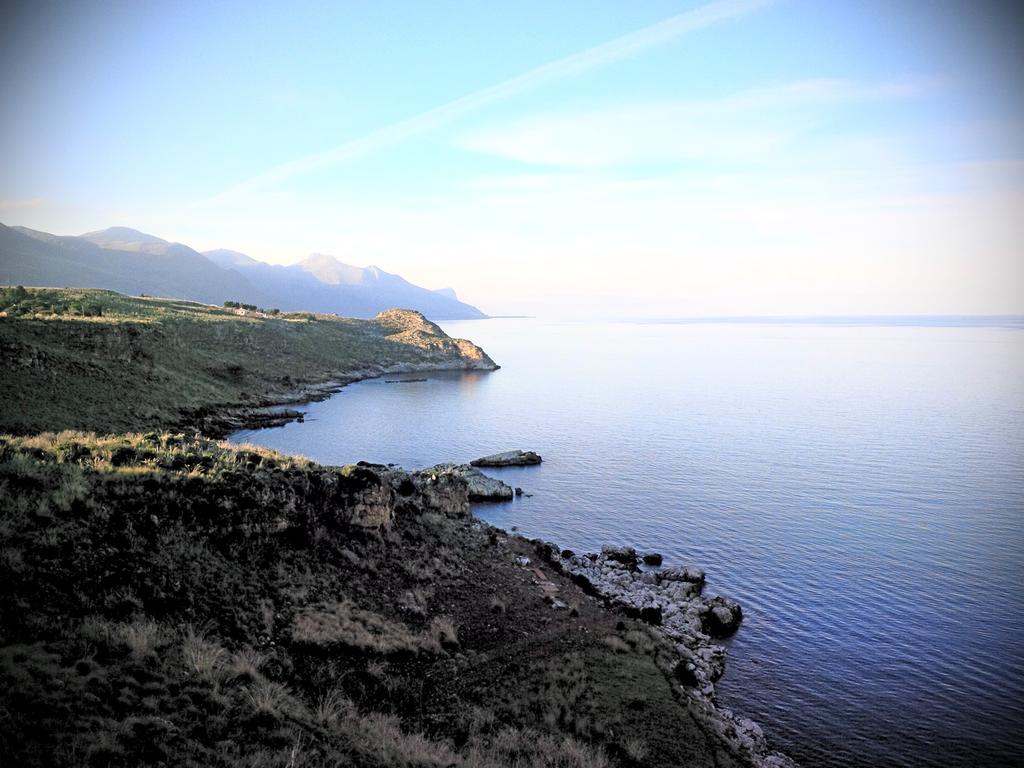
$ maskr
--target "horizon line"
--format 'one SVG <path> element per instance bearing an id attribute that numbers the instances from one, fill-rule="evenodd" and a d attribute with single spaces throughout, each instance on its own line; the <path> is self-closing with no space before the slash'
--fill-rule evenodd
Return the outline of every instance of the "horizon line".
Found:
<path id="1" fill-rule="evenodd" d="M 1001 325 L 1009 322 L 1011 327 L 1024 327 L 1024 312 L 1014 313 L 934 313 L 853 313 L 831 314 L 810 313 L 790 314 L 725 315 L 686 316 L 655 318 L 623 318 L 619 322 L 641 324 L 787 324 L 876 325 L 910 325 L 917 323 L 932 325 L 945 324 L 952 327 L 957 325 L 957 321 L 965 322 L 972 321 L 973 326 L 994 323 Z"/>

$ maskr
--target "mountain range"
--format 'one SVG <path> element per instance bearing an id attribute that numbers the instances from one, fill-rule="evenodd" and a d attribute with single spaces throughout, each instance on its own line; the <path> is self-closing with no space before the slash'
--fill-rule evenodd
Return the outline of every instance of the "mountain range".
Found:
<path id="1" fill-rule="evenodd" d="M 302 310 L 356 317 L 371 317 L 388 308 L 412 308 L 435 320 L 486 318 L 480 310 L 459 300 L 453 289 L 428 290 L 374 266 L 354 267 L 325 254 L 314 254 L 295 264 L 286 266 L 263 263 L 240 252 L 222 249 L 203 252 L 126 227 L 114 227 L 77 236 L 59 236 L 22 227 L 0 225 L 0 284 L 21 284 L 35 286 L 104 288 L 135 295 L 142 294 L 186 299 L 213 304 L 234 301 L 287 311 Z"/>

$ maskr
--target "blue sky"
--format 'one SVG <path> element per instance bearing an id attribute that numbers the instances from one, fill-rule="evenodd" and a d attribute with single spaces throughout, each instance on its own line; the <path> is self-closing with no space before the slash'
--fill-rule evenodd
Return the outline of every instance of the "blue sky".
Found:
<path id="1" fill-rule="evenodd" d="M 358 265 L 373 263 L 431 287 L 449 285 L 489 312 L 625 316 L 662 315 L 1024 311 L 1021 219 L 1024 212 L 1024 56 L 1012 33 L 1022 22 L 1012 3 L 933 0 L 722 0 L 718 2 L 314 3 L 281 4 L 88 2 L 5 5 L 0 22 L 3 119 L 0 123 L 0 221 L 69 234 L 121 223 L 202 248 L 231 247 L 268 261 L 289 262 L 318 250 Z"/>

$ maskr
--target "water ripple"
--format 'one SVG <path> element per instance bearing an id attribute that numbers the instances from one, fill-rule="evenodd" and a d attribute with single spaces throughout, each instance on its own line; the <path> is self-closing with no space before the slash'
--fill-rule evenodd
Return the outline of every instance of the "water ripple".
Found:
<path id="1" fill-rule="evenodd" d="M 719 685 L 722 703 L 759 721 L 775 743 L 809 766 L 922 768 L 1021 765 L 1024 752 L 1024 536 L 1024 333 L 1018 328 L 955 327 L 545 324 L 538 321 L 497 320 L 449 325 L 445 330 L 478 342 L 505 367 L 495 374 L 442 375 L 415 386 L 393 387 L 374 380 L 349 387 L 338 397 L 311 406 L 305 423 L 238 437 L 331 463 L 371 460 L 417 467 L 520 446 L 545 455 L 542 466 L 496 472 L 535 496 L 477 510 L 493 522 L 580 549 L 621 541 L 664 553 L 667 562 L 699 564 L 708 571 L 708 591 L 731 595 L 744 604 L 745 622 L 731 641 L 728 672 Z"/>

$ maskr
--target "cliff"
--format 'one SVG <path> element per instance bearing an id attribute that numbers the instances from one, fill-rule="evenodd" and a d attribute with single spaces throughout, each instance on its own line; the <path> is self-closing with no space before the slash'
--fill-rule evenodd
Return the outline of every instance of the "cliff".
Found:
<path id="1" fill-rule="evenodd" d="M 154 429 L 196 429 L 215 436 L 251 424 L 277 421 L 296 415 L 269 409 L 273 406 L 324 397 L 349 381 L 389 372 L 443 370 L 492 370 L 498 366 L 472 342 L 451 338 L 416 311 L 390 310 L 369 321 L 308 313 L 220 307 L 175 300 L 123 296 L 114 292 L 82 289 L 30 289 L 21 294 L 7 288 L 0 291 L 0 354 L 4 385 L 0 390 L 0 431 L 21 434 L 69 428 L 106 432 Z"/>
<path id="2" fill-rule="evenodd" d="M 108 432 L 172 426 L 190 431 L 111 435 L 66 431 L 19 437 L 0 434 L 0 753 L 13 764 L 30 766 L 389 766 L 571 768 L 663 766 L 790 766 L 785 758 L 770 752 L 757 725 L 714 707 L 714 682 L 722 672 L 725 654 L 711 640 L 732 630 L 741 615 L 734 602 L 702 595 L 702 574 L 692 569 L 641 571 L 634 551 L 615 547 L 586 557 L 496 530 L 469 515 L 475 469 L 444 464 L 417 473 L 368 464 L 332 468 L 250 447 L 237 448 L 196 435 L 293 417 L 269 406 L 325 396 L 347 381 L 388 371 L 496 368 L 481 348 L 449 337 L 419 313 L 391 309 L 368 321 L 237 307 L 229 309 L 92 290 L 0 290 L 0 339 L 4 388 L 0 388 L 0 432 L 82 427 Z"/>
<path id="3" fill-rule="evenodd" d="M 69 432 L 0 440 L 0 755 L 17 765 L 392 766 L 543 767 L 767 765 L 762 741 L 738 738 L 735 726 L 679 682 L 680 655 L 659 630 L 625 613 L 614 613 L 550 561 L 551 547 L 507 535 L 470 517 L 466 481 L 440 469 L 415 474 L 380 466 L 322 467 L 301 459 L 169 433 L 105 437 Z"/>

